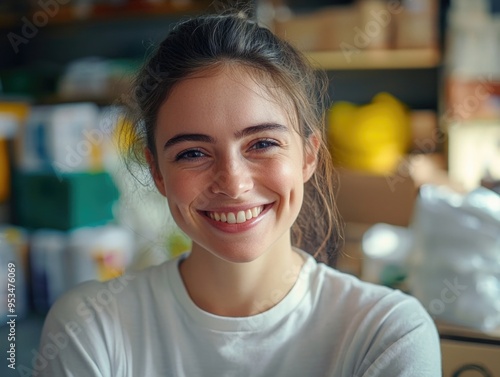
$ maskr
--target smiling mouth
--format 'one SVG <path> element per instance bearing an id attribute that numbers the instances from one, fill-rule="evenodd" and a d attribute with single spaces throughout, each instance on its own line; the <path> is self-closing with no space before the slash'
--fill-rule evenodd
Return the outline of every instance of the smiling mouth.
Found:
<path id="1" fill-rule="evenodd" d="M 244 223 L 250 220 L 259 216 L 264 209 L 265 206 L 259 206 L 248 209 L 235 212 L 217 212 L 205 211 L 205 215 L 216 221 L 231 224 L 239 224 Z"/>

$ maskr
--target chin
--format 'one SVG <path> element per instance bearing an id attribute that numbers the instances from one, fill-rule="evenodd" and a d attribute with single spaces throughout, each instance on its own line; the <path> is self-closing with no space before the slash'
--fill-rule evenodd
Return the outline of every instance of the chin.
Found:
<path id="1" fill-rule="evenodd" d="M 207 252 L 216 257 L 224 261 L 231 263 L 240 264 L 249 263 L 254 261 L 260 258 L 263 254 L 262 248 L 252 248 L 248 249 L 237 246 L 229 249 L 227 248 L 208 248 L 203 252 Z"/>

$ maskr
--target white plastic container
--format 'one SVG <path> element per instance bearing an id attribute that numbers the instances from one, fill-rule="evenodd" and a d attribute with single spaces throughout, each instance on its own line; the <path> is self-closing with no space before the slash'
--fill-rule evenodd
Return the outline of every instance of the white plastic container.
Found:
<path id="1" fill-rule="evenodd" d="M 86 227 L 76 229 L 70 232 L 68 246 L 68 268 L 71 276 L 69 284 L 73 286 L 88 280 L 94 280 L 105 281 L 121 275 L 129 265 L 133 255 L 135 243 L 133 233 L 128 229 L 113 225 L 108 225 L 101 227 Z"/>
<path id="2" fill-rule="evenodd" d="M 407 228 L 381 223 L 377 223 L 368 229 L 363 236 L 362 242 L 363 258 L 362 279 L 374 283 L 388 285 L 392 286 L 398 284 L 406 278 L 407 272 L 406 262 L 413 245 L 412 246 L 413 239 L 411 231 Z"/>
<path id="3" fill-rule="evenodd" d="M 33 232 L 31 239 L 31 270 L 33 297 L 34 306 L 36 311 L 41 312 L 47 311 L 57 298 L 68 289 L 68 281 L 66 265 L 66 249 L 67 237 L 65 232 L 54 230 L 43 229 Z"/>
<path id="4" fill-rule="evenodd" d="M 98 106 L 92 103 L 77 103 L 52 106 L 37 106 L 33 108 L 21 136 L 21 152 L 19 156 L 21 169 L 31 171 L 50 168 L 54 169 L 59 173 L 69 173 L 102 170 L 103 163 L 102 158 L 103 141 L 105 136 L 99 128 L 99 116 L 100 112 Z"/>

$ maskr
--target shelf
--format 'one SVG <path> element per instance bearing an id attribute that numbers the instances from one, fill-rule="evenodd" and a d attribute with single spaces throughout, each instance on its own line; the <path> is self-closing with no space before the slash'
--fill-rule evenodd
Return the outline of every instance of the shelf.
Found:
<path id="1" fill-rule="evenodd" d="M 436 49 L 431 48 L 427 49 L 411 49 L 389 50 L 363 50 L 346 53 L 342 51 L 325 51 L 305 52 L 306 56 L 313 65 L 313 66 L 327 70 L 347 70 L 390 69 L 408 69 L 431 68 L 437 67 L 440 62 L 440 52 Z"/>
<path id="2" fill-rule="evenodd" d="M 459 340 L 463 340 L 467 339 L 471 341 L 475 340 L 487 344 L 492 344 L 500 346 L 500 327 L 488 333 L 480 330 L 452 324 L 437 320 L 435 323 L 440 335 L 444 339 Z"/>
<path id="3" fill-rule="evenodd" d="M 86 9 L 82 7 L 72 6 L 61 6 L 55 15 L 49 17 L 48 26 L 69 25 L 82 22 L 122 20 L 141 18 L 163 17 L 174 16 L 176 17 L 184 15 L 200 13 L 207 10 L 210 5 L 207 0 L 200 0 L 192 2 L 188 1 L 175 3 L 135 3 L 125 6 L 101 5 L 94 5 Z M 22 13 L 12 12 L 4 12 L 4 14 L 0 14 L 0 28 L 10 28 L 22 24 Z M 36 9 L 31 12 L 27 11 L 27 16 L 28 20 L 32 21 L 36 13 L 41 11 Z"/>
<path id="4" fill-rule="evenodd" d="M 87 96 L 75 97 L 71 97 L 67 98 L 56 95 L 52 95 L 50 96 L 46 96 L 39 99 L 36 102 L 37 105 L 54 105 L 75 103 L 90 102 L 95 104 L 99 106 L 108 106 L 120 104 L 119 98 L 110 96 L 94 97 Z"/>
<path id="5" fill-rule="evenodd" d="M 108 21 L 113 20 L 121 20 L 152 17 L 163 17 L 184 15 L 194 13 L 198 13 L 207 9 L 207 2 L 203 1 L 193 2 L 179 2 L 178 4 L 166 3 L 152 4 L 154 3 L 140 3 L 123 6 L 101 5 L 95 5 L 86 11 L 73 6 L 62 7 L 59 13 L 50 20 L 50 25 L 57 25 L 72 24 L 75 22 Z"/>

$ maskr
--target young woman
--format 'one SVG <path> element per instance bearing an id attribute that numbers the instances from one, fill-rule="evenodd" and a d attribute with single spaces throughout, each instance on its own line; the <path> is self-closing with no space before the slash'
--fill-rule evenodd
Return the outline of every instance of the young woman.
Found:
<path id="1" fill-rule="evenodd" d="M 340 237 L 333 196 L 331 164 L 324 140 L 320 81 L 301 54 L 266 29 L 238 14 L 200 16 L 178 24 L 161 44 L 137 77 L 136 88 L 138 147 L 147 162 L 157 189 L 165 197 L 175 222 L 192 240 L 192 249 L 187 254 L 163 264 L 104 283 L 88 282 L 66 295 L 53 306 L 45 325 L 39 353 L 46 361 L 38 376 L 274 376 L 333 376 L 344 377 L 393 376 L 441 376 L 439 341 L 432 320 L 416 300 L 398 291 L 362 282 L 318 262 L 334 252 Z"/>

